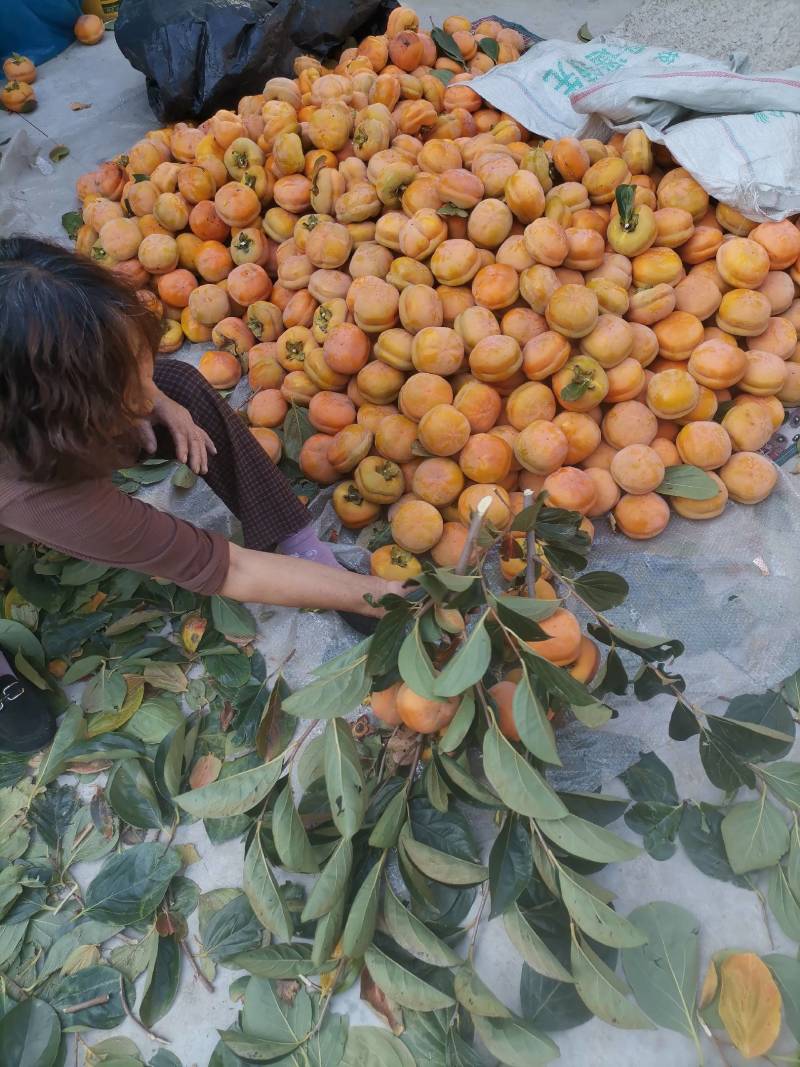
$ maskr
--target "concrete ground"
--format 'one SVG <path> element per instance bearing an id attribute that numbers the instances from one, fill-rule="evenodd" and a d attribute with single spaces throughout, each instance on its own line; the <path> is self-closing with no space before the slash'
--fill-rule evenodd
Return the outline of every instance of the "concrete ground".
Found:
<path id="1" fill-rule="evenodd" d="M 647 551 L 637 548 L 626 564 L 607 533 L 601 535 L 594 566 L 624 570 L 636 592 L 636 616 L 627 621 L 642 629 L 679 635 L 708 629 L 702 652 L 686 659 L 690 689 L 704 699 L 723 693 L 743 692 L 779 678 L 777 660 L 792 658 L 791 638 L 773 620 L 769 608 L 780 609 L 796 572 L 791 546 L 800 506 L 791 478 L 784 478 L 778 499 L 756 517 L 736 515 L 737 527 L 717 525 L 713 543 L 701 529 L 678 523 L 672 540 Z M 83 172 L 130 146 L 155 124 L 146 104 L 142 78 L 123 61 L 110 34 L 98 47 L 89 50 L 76 45 L 41 68 L 37 91 L 40 103 L 31 129 L 17 116 L 0 115 L 0 143 L 15 134 L 14 144 L 0 147 L 0 233 L 15 231 L 62 237 L 60 216 L 75 207 L 74 180 Z M 767 926 L 756 895 L 707 879 L 680 853 L 660 864 L 646 856 L 603 873 L 623 915 L 647 900 L 668 899 L 687 906 L 701 922 L 703 958 L 732 943 L 759 952 L 787 949 Z M 652 42 L 648 19 L 638 17 L 630 0 L 548 0 L 535 7 L 508 0 L 487 7 L 482 0 L 432 0 L 419 8 L 439 22 L 455 8 L 473 18 L 498 14 L 527 25 L 542 36 L 574 41 L 579 27 L 586 21 L 595 35 L 624 21 Z M 684 1039 L 671 1032 L 625 1032 L 595 1021 L 556 1037 L 565 1067 L 688 1067 L 693 1058 Z M 176 1006 L 157 1026 L 185 1067 L 206 1067 L 217 1029 L 229 1025 L 237 1010 L 226 994 L 232 972 L 220 971 L 211 995 L 194 980 L 187 968 Z M 700 768 L 694 744 L 667 741 L 668 708 L 655 703 L 645 706 L 631 705 L 608 729 L 610 733 L 638 736 L 642 750 L 654 748 L 675 771 L 680 796 L 719 801 Z M 737 48 L 757 52 L 761 41 L 776 41 L 782 32 L 766 11 L 747 25 L 757 36 L 749 41 L 742 21 L 702 39 L 699 29 L 724 25 L 710 15 L 715 9 L 732 17 L 730 0 L 708 0 L 690 47 L 713 54 Z M 212 847 L 200 826 L 181 832 L 180 840 L 195 842 L 201 859 L 186 872 L 205 890 L 240 883 L 242 862 L 241 842 Z M 480 939 L 477 965 L 483 977 L 515 1008 L 517 986 L 516 957 L 495 921 Z M 672 21 L 668 12 L 681 10 L 689 0 L 648 0 L 641 11 L 657 4 L 659 16 L 656 40 L 670 46 L 686 46 L 685 20 Z M 701 568 L 704 550 L 727 561 L 726 579 L 741 591 L 738 623 L 732 616 L 720 584 L 711 586 L 712 569 L 693 580 L 688 567 Z M 369 1008 L 351 995 L 337 1003 L 337 1009 L 349 1012 L 353 1023 L 377 1023 Z M 707 1067 L 739 1067 L 740 1060 L 709 1045 L 705 1050 Z M 71 154 L 59 164 L 49 164 L 46 153 L 57 142 L 68 146 Z M 155 1050 L 134 1027 L 122 1027 L 150 1056 Z M 753 556 L 766 560 L 772 576 L 754 578 Z M 617 780 L 603 785 L 607 792 L 625 795 Z M 781 0 L 775 0 L 769 11 L 784 12 Z M 70 110 L 73 103 L 91 104 L 89 109 Z"/>

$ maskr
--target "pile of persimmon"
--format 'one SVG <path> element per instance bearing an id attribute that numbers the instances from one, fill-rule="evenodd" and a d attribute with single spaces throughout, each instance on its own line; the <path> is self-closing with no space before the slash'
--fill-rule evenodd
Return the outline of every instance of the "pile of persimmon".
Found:
<path id="1" fill-rule="evenodd" d="M 732 501 L 754 505 L 776 485 L 776 468 L 760 451 L 784 417 L 784 406 L 800 403 L 800 232 L 794 220 L 757 224 L 710 195 L 639 129 L 609 140 L 542 140 L 484 102 L 474 79 L 496 62 L 513 62 L 524 48 L 520 35 L 491 21 L 445 20 L 446 49 L 460 51 L 460 62 L 443 53 L 409 7 L 392 11 L 385 34 L 367 38 L 329 65 L 301 56 L 293 78 L 271 78 L 262 91 L 200 124 L 152 130 L 129 151 L 77 181 L 84 219 L 77 249 L 126 279 L 163 323 L 162 352 L 174 352 L 185 340 L 207 346 L 199 369 L 216 388 L 230 390 L 246 372 L 254 394 L 246 409 L 252 431 L 273 460 L 281 459 L 280 428 L 292 404 L 306 408 L 315 433 L 303 445 L 299 465 L 310 480 L 335 487 L 334 507 L 346 527 L 366 528 L 387 508 L 394 542 L 373 554 L 375 572 L 393 578 L 417 574 L 425 552 L 440 566 L 456 563 L 477 501 L 491 494 L 490 524 L 508 531 L 527 488 L 590 519 L 612 512 L 616 529 L 637 540 L 661 534 L 673 512 L 691 519 L 711 519 Z M 688 463 L 709 472 L 720 490 L 712 500 L 667 498 L 657 492 L 668 467 Z M 513 548 L 504 564 L 509 575 L 520 570 Z"/>
<path id="2" fill-rule="evenodd" d="M 35 64 L 27 57 L 18 53 L 13 53 L 3 61 L 3 72 L 6 82 L 0 90 L 0 103 L 7 110 L 11 112 L 28 112 L 35 109 L 37 102 L 33 84 L 36 80 L 37 72 Z"/>

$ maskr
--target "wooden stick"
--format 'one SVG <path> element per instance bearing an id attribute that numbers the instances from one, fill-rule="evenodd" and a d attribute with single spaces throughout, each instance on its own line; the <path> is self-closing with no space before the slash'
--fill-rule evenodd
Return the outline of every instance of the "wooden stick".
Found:
<path id="1" fill-rule="evenodd" d="M 96 1006 L 103 1005 L 109 1002 L 111 998 L 109 994 L 102 994 L 80 1003 L 61 1009 L 66 1014 L 72 1014 Z"/>
<path id="2" fill-rule="evenodd" d="M 182 951 L 189 960 L 194 971 L 203 986 L 210 992 L 214 992 L 215 990 L 213 985 L 202 972 L 191 950 L 184 939 L 180 939 L 179 943 Z"/>
<path id="3" fill-rule="evenodd" d="M 474 545 L 478 537 L 486 515 L 492 503 L 492 495 L 487 495 L 479 501 L 472 516 L 468 531 L 467 538 L 455 569 L 456 574 L 463 575 L 467 569 Z"/>
<path id="4" fill-rule="evenodd" d="M 531 598 L 535 598 L 535 566 L 534 562 L 535 552 L 535 531 L 532 529 L 526 533 L 526 575 L 527 595 Z M 523 492 L 523 507 L 527 508 L 533 505 L 534 499 L 533 491 L 526 488 Z"/>

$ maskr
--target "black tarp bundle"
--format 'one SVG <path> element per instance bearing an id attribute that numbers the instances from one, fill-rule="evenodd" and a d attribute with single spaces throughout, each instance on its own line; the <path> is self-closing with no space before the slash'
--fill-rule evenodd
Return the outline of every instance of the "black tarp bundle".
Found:
<path id="1" fill-rule="evenodd" d="M 310 53 L 322 57 L 339 51 L 348 37 L 384 32 L 388 14 L 397 5 L 396 0 L 124 0 L 116 26 L 118 46 L 134 68 L 146 74 L 149 103 L 161 122 L 205 118 L 220 108 L 234 106 L 242 96 L 259 93 L 270 76 L 292 76 L 292 62 L 299 54 Z"/>

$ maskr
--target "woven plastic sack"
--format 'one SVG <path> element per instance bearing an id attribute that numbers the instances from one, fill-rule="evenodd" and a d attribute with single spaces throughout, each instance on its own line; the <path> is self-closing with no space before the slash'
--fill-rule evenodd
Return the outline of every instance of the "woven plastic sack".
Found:
<path id="1" fill-rule="evenodd" d="M 515 63 L 497 67 L 472 82 L 476 90 L 498 108 L 518 119 L 529 129 L 545 137 L 607 138 L 610 131 L 641 127 L 656 141 L 665 144 L 674 156 L 710 194 L 754 219 L 781 219 L 800 211 L 800 67 L 768 74 L 748 73 L 746 56 L 738 52 L 717 60 L 691 54 L 645 46 L 607 35 L 585 45 L 553 40 L 536 44 Z"/>

